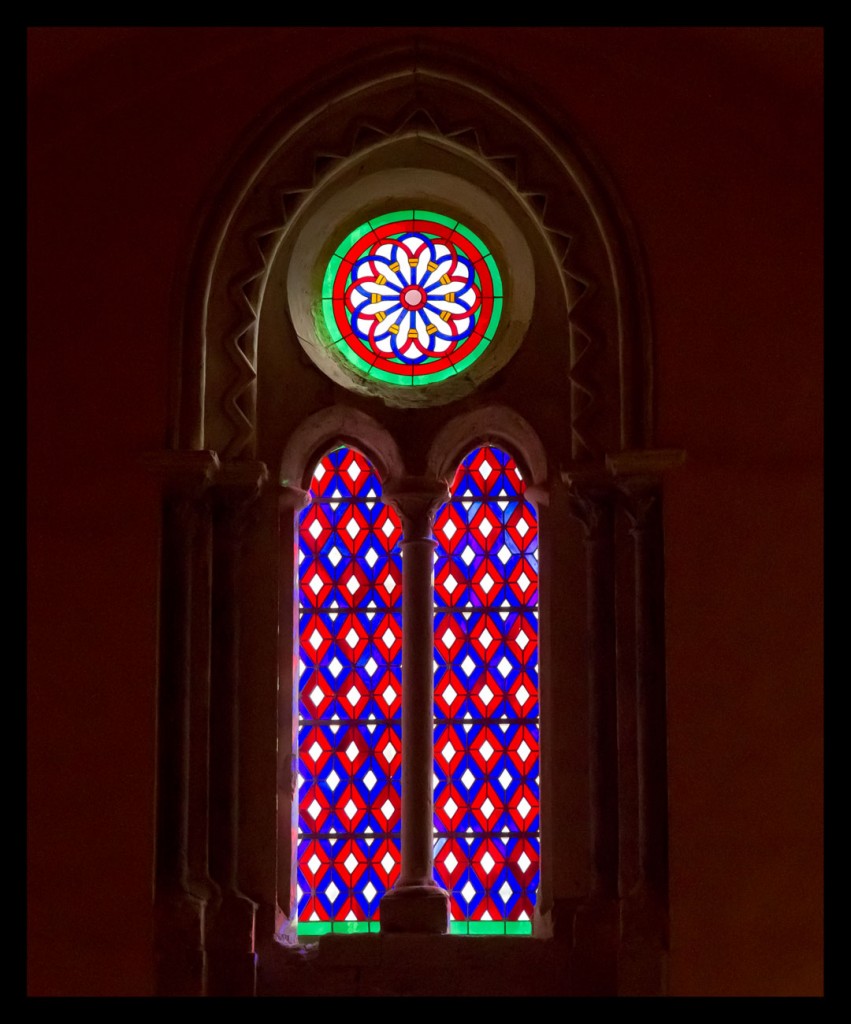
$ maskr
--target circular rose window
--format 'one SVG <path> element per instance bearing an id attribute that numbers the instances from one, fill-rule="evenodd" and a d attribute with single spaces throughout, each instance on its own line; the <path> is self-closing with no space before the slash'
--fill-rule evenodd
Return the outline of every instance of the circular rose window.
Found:
<path id="1" fill-rule="evenodd" d="M 331 180 L 307 202 L 291 224 L 285 249 L 286 289 L 289 313 L 298 341 L 315 365 L 338 385 L 398 407 L 420 407 L 444 404 L 466 396 L 503 368 L 519 347 L 531 318 L 535 289 L 531 253 L 519 225 L 521 212 L 508 192 L 502 198 L 498 181 L 488 178 L 487 190 L 459 175 L 428 167 L 385 167 L 371 172 L 359 162 L 346 169 L 347 180 Z M 396 150 L 382 147 L 375 157 L 392 162 Z"/>
<path id="2" fill-rule="evenodd" d="M 495 259 L 478 236 L 456 220 L 431 211 L 405 210 L 373 218 L 348 234 L 329 260 L 322 287 L 322 313 L 330 340 L 342 358 L 365 377 L 397 386 L 427 385 L 442 381 L 467 369 L 483 355 L 495 336 L 503 306 L 502 282 Z"/>

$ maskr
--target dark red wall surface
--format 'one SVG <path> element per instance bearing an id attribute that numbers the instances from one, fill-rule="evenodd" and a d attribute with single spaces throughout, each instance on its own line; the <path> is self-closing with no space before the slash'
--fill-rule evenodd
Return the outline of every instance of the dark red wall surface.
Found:
<path id="1" fill-rule="evenodd" d="M 671 993 L 675 995 L 810 995 L 822 993 L 823 390 L 822 31 L 816 28 L 556 28 L 480 29 L 144 28 L 30 28 L 28 35 L 28 991 L 34 995 L 142 995 L 152 993 L 152 897 L 159 494 L 139 458 L 166 445 L 179 273 L 189 254 L 199 206 L 258 115 L 326 69 L 345 65 L 365 45 L 446 37 L 508 74 L 590 144 L 633 217 L 648 262 L 656 351 L 656 446 L 685 449 L 688 461 L 666 483 L 671 870 Z"/>

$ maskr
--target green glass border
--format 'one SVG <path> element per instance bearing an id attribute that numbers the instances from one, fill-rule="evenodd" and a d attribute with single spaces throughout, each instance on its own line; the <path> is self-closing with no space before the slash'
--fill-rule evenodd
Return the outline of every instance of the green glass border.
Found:
<path id="1" fill-rule="evenodd" d="M 335 348 L 347 363 L 366 377 L 396 387 L 420 387 L 438 383 L 461 373 L 479 359 L 493 339 L 501 322 L 504 303 L 502 292 L 502 278 L 496 262 L 489 249 L 477 234 L 454 218 L 426 210 L 408 209 L 374 217 L 350 232 L 335 250 L 325 269 L 320 296 L 322 308 L 320 338 L 326 348 Z M 334 317 L 333 302 L 334 282 L 344 256 L 359 239 L 393 221 L 404 219 L 434 221 L 462 235 L 478 249 L 489 269 L 493 287 L 492 308 L 489 326 L 477 347 L 462 360 L 445 369 L 426 374 L 404 377 L 379 368 L 367 362 L 347 345 Z M 476 271 L 476 282 L 481 288 L 481 281 Z"/>

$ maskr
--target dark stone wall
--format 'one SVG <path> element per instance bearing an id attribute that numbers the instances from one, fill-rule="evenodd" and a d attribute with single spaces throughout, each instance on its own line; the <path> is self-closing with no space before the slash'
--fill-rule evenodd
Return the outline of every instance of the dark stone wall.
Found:
<path id="1" fill-rule="evenodd" d="M 244 134 L 272 103 L 328 68 L 352 61 L 362 46 L 447 37 L 507 76 L 587 141 L 614 181 L 646 250 L 655 338 L 655 446 L 685 449 L 688 461 L 666 480 L 671 937 L 670 986 L 673 995 L 814 995 L 822 992 L 822 395 L 823 134 L 822 32 L 814 28 L 467 28 L 463 29 L 43 28 L 28 30 L 28 170 L 27 525 L 28 991 L 34 995 L 144 995 L 153 992 L 152 899 L 160 504 L 158 483 L 139 465 L 140 456 L 166 446 L 181 281 L 201 212 Z"/>

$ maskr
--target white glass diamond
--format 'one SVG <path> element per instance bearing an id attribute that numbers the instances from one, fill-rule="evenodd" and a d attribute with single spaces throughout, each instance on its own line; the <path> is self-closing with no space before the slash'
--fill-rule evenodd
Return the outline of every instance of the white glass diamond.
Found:
<path id="1" fill-rule="evenodd" d="M 476 664 L 468 653 L 460 667 L 468 677 L 469 677 L 476 667 Z"/>
<path id="2" fill-rule="evenodd" d="M 358 864 L 358 860 L 353 853 L 349 853 L 349 854 L 344 862 L 344 866 L 349 873 L 352 873 Z"/>
<path id="3" fill-rule="evenodd" d="M 461 555 L 461 558 L 468 567 L 475 558 L 475 553 L 472 548 L 468 544 L 465 548 Z"/>
<path id="4" fill-rule="evenodd" d="M 451 519 L 448 519 L 444 527 L 443 528 L 443 532 L 447 540 L 451 540 L 457 531 L 457 527 Z"/>
<path id="5" fill-rule="evenodd" d="M 352 575 L 347 582 L 346 587 L 350 594 L 354 595 L 355 591 L 359 589 L 360 584 L 356 576 Z"/>
<path id="6" fill-rule="evenodd" d="M 370 568 L 372 568 L 379 557 L 374 548 L 370 548 L 364 557 L 365 562 L 366 561 Z"/>
<path id="7" fill-rule="evenodd" d="M 521 855 L 518 859 L 518 864 L 522 871 L 526 871 L 532 862 L 524 850 Z"/>
<path id="8" fill-rule="evenodd" d="M 325 893 L 329 898 L 333 902 L 338 895 L 340 890 L 332 880 L 325 889 Z"/>
<path id="9" fill-rule="evenodd" d="M 390 595 L 395 590 L 397 585 L 395 580 L 392 575 L 388 575 L 384 582 L 384 587 Z"/>
<path id="10" fill-rule="evenodd" d="M 395 635 L 393 631 L 388 626 L 387 628 L 382 636 L 382 639 L 384 643 L 388 648 L 391 647 L 395 639 Z"/>
<path id="11" fill-rule="evenodd" d="M 507 902 L 511 896 L 513 891 L 511 887 L 507 881 L 503 883 L 503 884 L 499 890 L 499 894 L 504 902 Z"/>
<path id="12" fill-rule="evenodd" d="M 360 473 L 360 469 L 355 461 L 353 460 L 348 469 L 347 472 L 353 482 L 357 478 Z"/>
<path id="13" fill-rule="evenodd" d="M 517 751 L 522 761 L 526 761 L 529 756 L 531 749 L 528 745 L 524 739 L 519 746 Z"/>
<path id="14" fill-rule="evenodd" d="M 490 464 L 487 459 L 484 459 L 481 465 L 480 470 L 482 476 L 484 480 L 487 480 L 493 471 L 493 468 Z"/>
<path id="15" fill-rule="evenodd" d="M 461 891 L 461 894 L 465 900 L 465 901 L 469 903 L 476 891 L 470 881 L 467 881 Z"/>
<path id="16" fill-rule="evenodd" d="M 394 525 L 391 519 L 388 517 L 381 528 L 382 532 L 388 537 L 393 533 L 394 529 Z"/>
<path id="17" fill-rule="evenodd" d="M 377 892 L 376 888 L 374 886 L 371 882 L 367 882 L 367 883 L 363 890 L 363 893 L 366 898 L 367 902 L 372 902 Z"/>
<path id="18" fill-rule="evenodd" d="M 485 594 L 489 593 L 489 592 L 493 587 L 495 582 L 489 573 L 485 573 L 480 582 L 480 585 Z"/>
<path id="19" fill-rule="evenodd" d="M 324 694 L 320 687 L 317 684 L 311 692 L 310 696 L 312 701 L 317 708 L 323 699 Z"/>
<path id="20" fill-rule="evenodd" d="M 527 575 L 524 570 L 521 574 L 517 581 L 519 588 L 524 592 L 530 587 L 531 581 Z"/>
<path id="21" fill-rule="evenodd" d="M 395 862 L 389 851 L 384 854 L 384 855 L 381 861 L 381 864 L 384 869 L 386 873 L 389 873 L 394 866 Z"/>
<path id="22" fill-rule="evenodd" d="M 314 799 L 308 807 L 307 809 L 310 816 L 315 820 L 322 809 L 322 808 L 318 801 L 314 797 Z"/>
<path id="23" fill-rule="evenodd" d="M 317 466 L 313 476 L 316 481 L 319 482 L 321 481 L 326 473 L 325 466 L 320 462 Z"/>
<path id="24" fill-rule="evenodd" d="M 372 790 L 377 782 L 377 778 L 373 771 L 369 770 L 364 777 L 364 782 L 368 790 Z"/>
<path id="25" fill-rule="evenodd" d="M 354 648 L 357 644 L 360 638 L 356 630 L 352 626 L 346 635 L 345 639 L 350 648 Z"/>
<path id="26" fill-rule="evenodd" d="M 521 816 L 525 818 L 528 814 L 531 809 L 531 805 L 524 796 L 517 806 L 518 811 L 520 812 Z"/>
<path id="27" fill-rule="evenodd" d="M 312 760 L 316 761 L 323 751 L 322 746 L 315 740 L 309 749 L 308 753 Z"/>
<path id="28" fill-rule="evenodd" d="M 458 586 L 459 585 L 457 581 L 454 576 L 450 574 L 447 578 L 443 585 L 447 592 L 451 595 Z"/>
<path id="29" fill-rule="evenodd" d="M 504 566 L 510 558 L 512 553 L 510 549 L 507 545 L 503 544 L 498 553 L 497 552 L 497 556 Z"/>
<path id="30" fill-rule="evenodd" d="M 378 664 L 371 655 L 365 665 L 365 668 L 370 677 L 373 675 L 378 666 Z"/>
<path id="31" fill-rule="evenodd" d="M 487 739 L 486 739 L 480 748 L 482 756 L 484 757 L 486 761 L 489 760 L 494 751 L 493 747 Z"/>
<path id="32" fill-rule="evenodd" d="M 452 872 L 457 865 L 458 861 L 454 853 L 450 851 L 450 853 L 445 857 L 444 863 L 447 869 Z"/>
<path id="33" fill-rule="evenodd" d="M 351 820 L 357 812 L 358 808 L 356 804 L 350 799 L 346 804 L 343 809 L 347 817 Z"/>
<path id="34" fill-rule="evenodd" d="M 308 527 L 308 531 L 315 541 L 322 531 L 322 527 L 318 520 L 314 519 L 309 528 Z"/>
<path id="35" fill-rule="evenodd" d="M 450 761 L 455 751 L 455 750 L 451 743 L 448 740 L 441 751 L 441 754 L 446 761 Z"/>
<path id="36" fill-rule="evenodd" d="M 350 537 L 353 539 L 361 532 L 361 527 L 354 518 L 350 519 L 345 528 Z"/>
<path id="37" fill-rule="evenodd" d="M 335 545 L 328 554 L 328 559 L 335 568 L 339 563 L 343 556 Z"/>
<path id="38" fill-rule="evenodd" d="M 444 691 L 444 696 L 447 701 L 451 704 L 454 700 L 458 693 L 454 689 L 450 682 L 446 687 Z"/>
<path id="39" fill-rule="evenodd" d="M 500 775 L 498 780 L 504 789 L 507 789 L 513 779 L 513 777 L 507 769 L 503 769 L 502 773 Z"/>
<path id="40" fill-rule="evenodd" d="M 444 806 L 446 813 L 451 817 L 454 815 L 458 808 L 457 804 L 451 796 L 446 802 Z"/>
<path id="41" fill-rule="evenodd" d="M 461 777 L 461 782 L 468 790 L 475 780 L 475 777 L 468 767 Z"/>
<path id="42" fill-rule="evenodd" d="M 488 518 L 484 518 L 480 527 L 480 531 L 485 538 L 487 538 L 493 530 L 493 526 Z"/>
<path id="43" fill-rule="evenodd" d="M 315 651 L 322 644 L 322 636 L 320 632 L 315 628 L 308 641 Z"/>
<path id="44" fill-rule="evenodd" d="M 516 641 L 521 650 L 524 650 L 530 641 L 530 640 L 525 631 L 521 629 L 517 634 Z"/>
<path id="45" fill-rule="evenodd" d="M 495 863 L 493 858 L 489 851 L 486 851 L 480 862 L 486 872 L 486 873 L 490 873 Z"/>
<path id="46" fill-rule="evenodd" d="M 486 818 L 490 818 L 494 811 L 494 806 L 490 799 L 491 798 L 486 798 L 481 807 L 482 812 Z"/>
<path id="47" fill-rule="evenodd" d="M 489 648 L 494 639 L 494 638 L 490 632 L 487 628 L 484 628 L 479 638 L 486 651 Z"/>
<path id="48" fill-rule="evenodd" d="M 335 656 L 329 664 L 329 669 L 332 674 L 335 678 L 340 674 L 344 667 L 337 657 Z"/>
<path id="49" fill-rule="evenodd" d="M 394 811 L 394 806 L 392 802 L 387 798 L 381 807 L 381 811 L 385 818 L 389 819 Z"/>
<path id="50" fill-rule="evenodd" d="M 384 748 L 382 752 L 385 758 L 388 763 L 392 761 L 395 755 L 396 750 L 392 743 L 388 742 Z"/>
<path id="51" fill-rule="evenodd" d="M 480 698 L 484 701 L 485 705 L 489 705 L 492 700 L 494 696 L 493 692 L 486 683 L 482 688 L 480 692 Z"/>
<path id="52" fill-rule="evenodd" d="M 336 788 L 340 781 L 340 777 L 335 770 L 332 770 L 327 779 L 327 783 L 329 787 L 332 791 Z"/>
<path id="53" fill-rule="evenodd" d="M 315 574 L 308 585 L 310 590 L 316 595 L 321 589 L 323 585 L 323 582 L 321 578 L 318 574 Z"/>
<path id="54" fill-rule="evenodd" d="M 518 689 L 516 696 L 519 704 L 522 708 L 531 696 L 523 684 Z"/>
<path id="55" fill-rule="evenodd" d="M 515 528 L 521 537 L 525 537 L 526 533 L 529 531 L 530 527 L 526 520 L 524 516 L 519 519 Z"/>
<path id="56" fill-rule="evenodd" d="M 455 639 L 455 635 L 448 626 L 441 638 L 442 641 L 445 646 L 450 647 Z"/>
<path id="57" fill-rule="evenodd" d="M 359 749 L 353 740 L 347 748 L 345 752 L 350 761 L 354 761 L 358 755 Z"/>
<path id="58" fill-rule="evenodd" d="M 512 670 L 512 663 L 504 655 L 497 666 L 498 670 L 505 679 Z"/>
<path id="59" fill-rule="evenodd" d="M 349 703 L 354 708 L 358 702 L 360 698 L 360 694 L 356 687 L 352 686 L 348 692 L 346 696 Z"/>
<path id="60" fill-rule="evenodd" d="M 314 853 L 309 860 L 307 865 L 311 873 L 315 874 L 318 869 L 322 863 L 319 857 Z"/>

